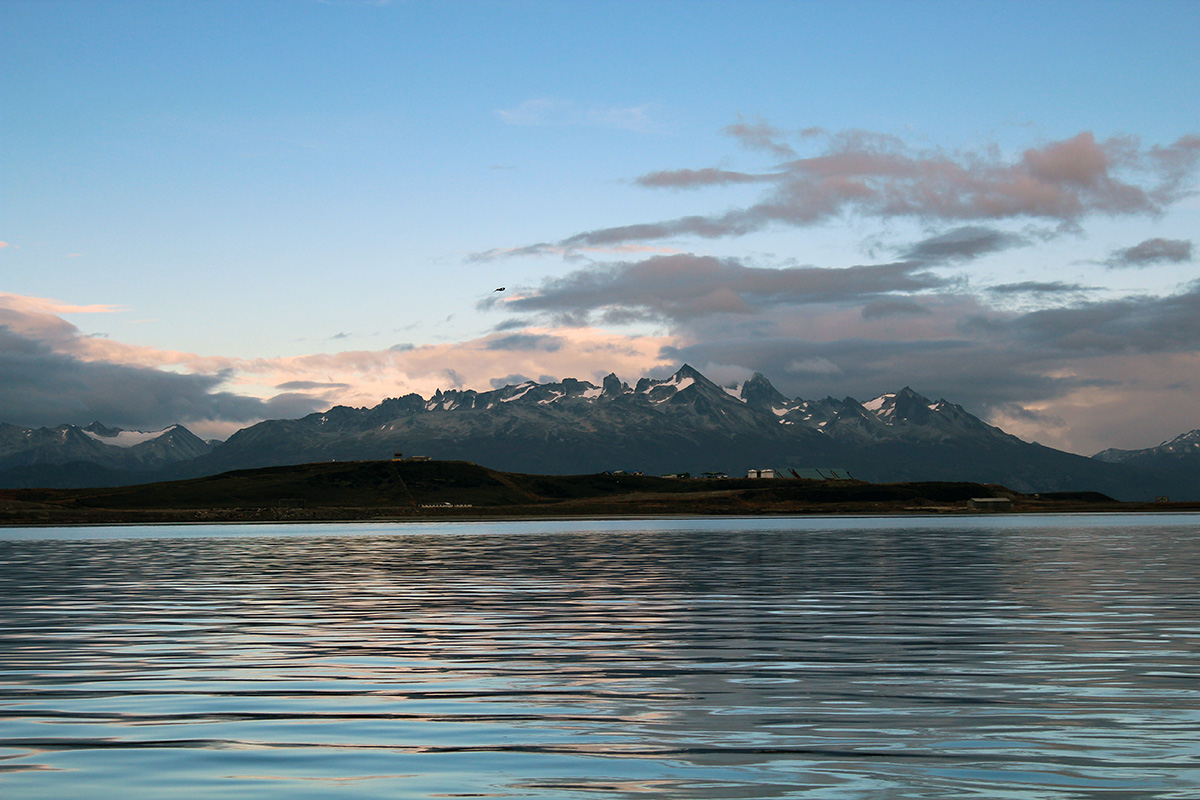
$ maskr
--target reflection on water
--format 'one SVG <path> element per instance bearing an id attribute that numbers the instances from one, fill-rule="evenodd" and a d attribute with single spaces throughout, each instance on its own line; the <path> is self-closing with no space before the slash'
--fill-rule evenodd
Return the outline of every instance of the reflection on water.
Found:
<path id="1" fill-rule="evenodd" d="M 432 797 L 915 798 L 1195 798 L 1200 795 L 1199 517 L 1177 516 L 953 520 L 817 520 L 85 529 L 0 532 L 0 779 L 3 797 Z"/>

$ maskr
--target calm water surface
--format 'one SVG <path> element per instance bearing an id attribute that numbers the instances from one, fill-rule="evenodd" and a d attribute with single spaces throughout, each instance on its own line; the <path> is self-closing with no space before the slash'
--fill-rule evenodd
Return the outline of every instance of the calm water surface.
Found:
<path id="1" fill-rule="evenodd" d="M 0 529 L 0 798 L 596 798 L 1180 798 L 1200 798 L 1200 515 L 834 519 Z"/>

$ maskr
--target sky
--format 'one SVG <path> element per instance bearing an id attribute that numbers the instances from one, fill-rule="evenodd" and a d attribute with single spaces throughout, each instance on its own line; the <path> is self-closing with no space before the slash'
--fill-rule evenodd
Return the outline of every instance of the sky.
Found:
<path id="1" fill-rule="evenodd" d="M 789 397 L 867 399 L 908 386 L 935 400 L 944 398 L 1027 440 L 1087 455 L 1105 448 L 1146 448 L 1200 426 L 1200 47 L 1200 2 L 710 2 L 706 0 L 144 2 L 0 3 L 0 422 L 30 427 L 92 423 L 149 431 L 175 423 L 217 439 L 258 421 L 454 388 L 483 391 L 528 380 L 664 377 L 686 362 L 726 386 L 761 372 Z"/>

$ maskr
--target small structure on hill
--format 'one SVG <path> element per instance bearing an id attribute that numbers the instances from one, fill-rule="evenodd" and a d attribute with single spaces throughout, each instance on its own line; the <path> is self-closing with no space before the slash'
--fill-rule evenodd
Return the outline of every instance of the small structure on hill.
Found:
<path id="1" fill-rule="evenodd" d="M 968 508 L 972 510 L 991 512 L 1007 512 L 1013 510 L 1013 502 L 1011 498 L 1005 497 L 989 497 L 987 498 L 970 498 L 968 501 Z"/>

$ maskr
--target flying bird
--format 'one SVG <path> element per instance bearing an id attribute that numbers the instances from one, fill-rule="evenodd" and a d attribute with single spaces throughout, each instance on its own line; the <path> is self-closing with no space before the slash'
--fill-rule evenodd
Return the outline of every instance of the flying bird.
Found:
<path id="1" fill-rule="evenodd" d="M 500 287 L 495 289 L 493 293 L 498 292 L 502 292 L 506 290 L 506 287 Z"/>

